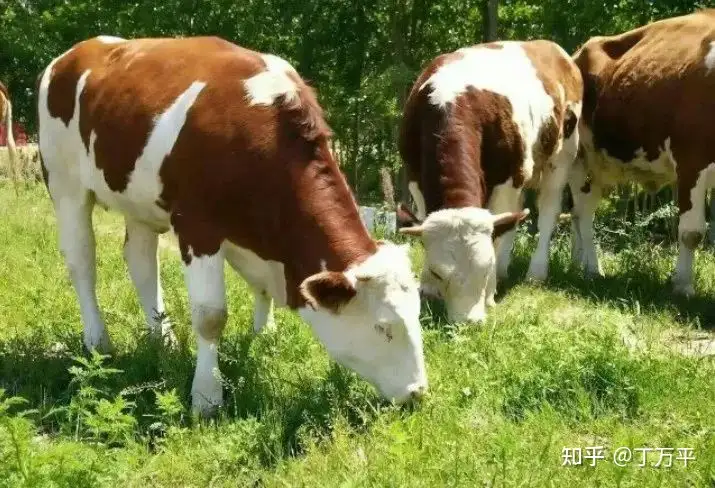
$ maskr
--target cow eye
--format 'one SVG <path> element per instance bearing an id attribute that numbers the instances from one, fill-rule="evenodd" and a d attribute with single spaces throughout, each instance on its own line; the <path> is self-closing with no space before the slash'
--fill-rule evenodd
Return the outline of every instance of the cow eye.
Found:
<path id="1" fill-rule="evenodd" d="M 443 278 L 437 273 L 432 269 L 430 267 L 429 271 L 437 280 L 442 281 L 443 281 Z"/>

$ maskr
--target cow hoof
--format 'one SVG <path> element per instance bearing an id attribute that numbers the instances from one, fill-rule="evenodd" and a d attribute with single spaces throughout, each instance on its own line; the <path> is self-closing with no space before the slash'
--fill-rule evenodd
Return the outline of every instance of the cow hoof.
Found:
<path id="1" fill-rule="evenodd" d="M 216 416 L 223 403 L 222 396 L 222 390 L 220 386 L 218 390 L 210 391 L 200 391 L 196 390 L 192 391 L 192 411 L 197 415 L 204 418 L 210 418 Z"/>
<path id="2" fill-rule="evenodd" d="M 694 287 L 692 284 L 688 284 L 680 283 L 676 281 L 672 282 L 673 291 L 675 294 L 683 296 L 687 298 L 692 297 L 695 293 Z"/>
<path id="3" fill-rule="evenodd" d="M 110 355 L 114 353 L 114 347 L 107 333 L 105 332 L 97 337 L 91 336 L 85 339 L 84 345 L 86 350 L 90 352 L 94 350 L 101 354 Z"/>
<path id="4" fill-rule="evenodd" d="M 546 281 L 548 274 L 548 263 L 541 260 L 531 261 L 526 277 L 527 281 L 535 283 L 540 283 Z"/>
<path id="5" fill-rule="evenodd" d="M 275 320 L 271 318 L 264 323 L 254 323 L 253 331 L 255 335 L 262 333 L 270 333 L 274 332 L 277 328 Z"/>

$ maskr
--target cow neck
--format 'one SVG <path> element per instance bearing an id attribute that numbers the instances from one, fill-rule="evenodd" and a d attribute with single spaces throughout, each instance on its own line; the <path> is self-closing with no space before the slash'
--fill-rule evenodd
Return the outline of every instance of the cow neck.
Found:
<path id="1" fill-rule="evenodd" d="M 342 271 L 366 259 L 377 251 L 377 247 L 360 217 L 357 204 L 345 180 L 324 143 L 309 162 L 292 172 L 293 185 L 296 191 L 292 193 L 294 200 L 284 202 L 284 229 L 291 229 L 292 238 L 286 238 L 284 245 L 289 305 L 300 306 L 304 301 L 298 295 L 298 287 L 304 279 L 323 270 Z"/>

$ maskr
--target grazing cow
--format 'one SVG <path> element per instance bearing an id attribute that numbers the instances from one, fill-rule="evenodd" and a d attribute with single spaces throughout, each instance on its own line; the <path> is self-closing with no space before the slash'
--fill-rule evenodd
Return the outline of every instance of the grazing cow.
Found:
<path id="1" fill-rule="evenodd" d="M 693 294 L 692 273 L 693 255 L 705 232 L 705 199 L 707 190 L 715 184 L 715 133 L 712 122 L 715 111 L 715 10 L 711 9 L 692 14 L 659 21 L 616 36 L 591 38 L 573 56 L 584 78 L 584 107 L 579 129 L 583 153 L 574 166 L 569 183 L 573 197 L 572 222 L 572 258 L 590 274 L 601 274 L 593 236 L 594 213 L 599 200 L 607 188 L 622 182 L 636 181 L 652 191 L 677 180 L 679 213 L 679 255 L 672 279 L 674 290 L 685 295 Z"/>
<path id="2" fill-rule="evenodd" d="M 529 279 L 544 280 L 548 272 L 549 244 L 560 208 L 562 191 L 578 148 L 577 122 L 581 111 L 582 80 L 578 70 L 565 51 L 551 41 L 538 40 L 527 42 L 496 42 L 465 48 L 437 57 L 418 78 L 406 103 L 399 149 L 406 166 L 410 191 L 417 209 L 416 219 L 423 224 L 401 229 L 404 233 L 421 236 L 426 249 L 426 263 L 422 275 L 423 289 L 429 293 L 437 291 L 445 299 L 450 317 L 457 320 L 483 320 L 486 306 L 493 305 L 496 280 L 494 273 L 494 251 L 491 240 L 493 221 L 498 224 L 495 232 L 497 252 L 496 272 L 500 279 L 506 277 L 515 233 L 514 225 L 526 216 L 522 209 L 522 190 L 527 186 L 539 188 L 538 210 L 539 242 L 528 271 Z M 403 207 L 401 221 L 411 220 Z"/>
<path id="3" fill-rule="evenodd" d="M 330 133 L 313 92 L 286 61 L 276 56 L 251 51 L 214 37 L 126 40 L 102 36 L 81 42 L 51 62 L 41 75 L 39 87 L 39 142 L 45 178 L 58 220 L 60 245 L 81 307 L 86 347 L 107 347 L 109 341 L 97 302 L 95 290 L 95 245 L 90 214 L 95 202 L 123 213 L 126 221 L 125 257 L 151 330 L 167 328 L 161 317 L 164 308 L 157 267 L 157 237 L 170 229 L 177 234 L 198 345 L 197 365 L 192 390 L 194 410 L 205 412 L 222 403 L 222 389 L 218 377 L 217 343 L 227 320 L 224 275 L 224 259 L 247 280 L 255 295 L 254 328 L 258 331 L 271 321 L 272 301 L 299 311 L 332 356 L 373 383 L 382 395 L 399 403 L 422 394 L 427 386 L 420 327 L 418 286 L 410 268 L 406 246 L 375 242 L 361 221 L 355 199 L 328 148 Z"/>
<path id="4" fill-rule="evenodd" d="M 7 88 L 0 82 L 0 120 L 3 120 L 5 124 L 6 141 L 10 166 L 10 173 L 13 180 L 16 184 L 18 178 L 17 159 L 16 146 L 13 134 L 12 106 Z"/>

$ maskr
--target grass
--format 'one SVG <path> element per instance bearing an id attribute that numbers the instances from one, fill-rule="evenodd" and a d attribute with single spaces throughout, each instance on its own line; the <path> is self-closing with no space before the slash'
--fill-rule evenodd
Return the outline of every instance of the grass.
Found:
<path id="1" fill-rule="evenodd" d="M 161 270 L 167 306 L 178 337 L 178 347 L 166 351 L 144 335 L 144 319 L 121 256 L 123 229 L 120 217 L 97 208 L 94 214 L 98 243 L 98 294 L 117 353 L 112 357 L 87 356 L 82 350 L 80 313 L 56 243 L 56 228 L 49 199 L 42 184 L 28 184 L 17 198 L 10 184 L 0 182 L 0 390 L 0 487 L 172 486 L 177 487 L 232 486 L 629 486 L 715 486 L 715 357 L 681 352 L 694 337 L 711 337 L 715 316 L 715 261 L 709 248 L 697 254 L 697 295 L 690 300 L 673 297 L 666 283 L 676 252 L 670 244 L 652 245 L 633 231 L 618 245 L 603 241 L 605 279 L 587 280 L 569 268 L 568 240 L 562 228 L 554 242 L 549 283 L 539 287 L 522 283 L 534 237 L 518 234 L 511 279 L 484 327 L 445 324 L 438 306 L 424 305 L 423 320 L 431 396 L 416 410 L 397 409 L 380 401 L 370 386 L 342 367 L 336 367 L 297 316 L 285 310 L 277 311 L 278 332 L 253 338 L 251 326 L 252 301 L 242 280 L 227 269 L 230 321 L 221 344 L 221 366 L 226 382 L 226 407 L 217 419 L 202 422 L 190 415 L 190 389 L 195 355 L 179 259 L 170 241 L 162 237 Z M 693 448 L 696 459 L 685 466 L 675 459 L 671 468 L 652 466 L 660 456 L 652 452 L 646 467 L 638 467 L 639 453 L 626 468 L 614 465 L 612 451 L 618 447 Z M 562 467 L 563 447 L 605 446 L 605 458 L 594 466 Z M 422 261 L 419 246 L 414 247 L 415 267 Z"/>

